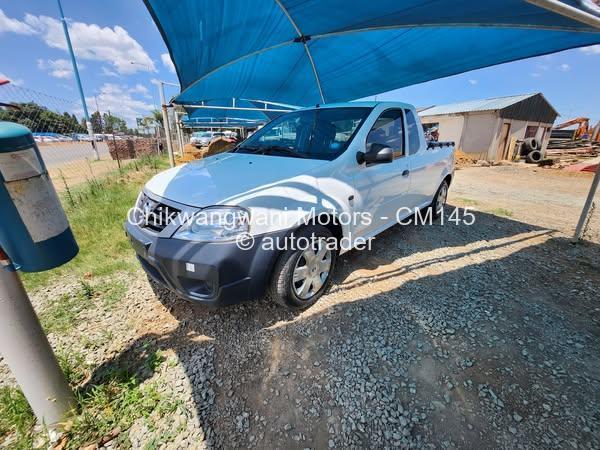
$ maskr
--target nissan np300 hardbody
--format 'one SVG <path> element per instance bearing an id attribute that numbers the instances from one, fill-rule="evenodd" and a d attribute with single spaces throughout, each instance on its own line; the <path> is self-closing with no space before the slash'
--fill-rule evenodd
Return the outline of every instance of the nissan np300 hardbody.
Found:
<path id="1" fill-rule="evenodd" d="M 427 143 L 414 106 L 393 102 L 352 102 L 342 104 L 320 105 L 287 113 L 269 123 L 231 151 L 168 170 L 155 176 L 144 187 L 126 225 L 126 230 L 143 268 L 154 280 L 187 299 L 209 305 L 230 304 L 268 294 L 276 301 L 291 308 L 305 308 L 315 303 L 329 287 L 338 255 L 363 243 L 417 211 L 428 209 L 434 217 L 442 211 L 453 176 L 454 152 L 453 143 Z"/>

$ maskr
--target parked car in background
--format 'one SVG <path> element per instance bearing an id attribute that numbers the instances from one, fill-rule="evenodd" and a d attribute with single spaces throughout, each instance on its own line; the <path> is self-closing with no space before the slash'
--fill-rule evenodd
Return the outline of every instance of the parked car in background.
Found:
<path id="1" fill-rule="evenodd" d="M 352 102 L 298 110 L 278 117 L 230 151 L 174 168 L 157 175 L 145 185 L 125 229 L 142 265 L 151 278 L 187 299 L 208 305 L 223 305 L 261 296 L 268 290 L 272 299 L 290 308 L 308 308 L 320 298 L 330 285 L 338 256 L 420 210 L 429 208 L 433 217 L 442 212 L 454 171 L 454 143 L 427 144 L 415 107 L 402 103 Z M 308 246 L 299 246 L 301 237 L 308 241 Z"/>
<path id="2" fill-rule="evenodd" d="M 191 144 L 197 147 L 202 147 L 206 146 L 214 139 L 218 137 L 222 137 L 224 135 L 222 132 L 205 131 L 201 132 L 193 132 L 190 141 Z"/>

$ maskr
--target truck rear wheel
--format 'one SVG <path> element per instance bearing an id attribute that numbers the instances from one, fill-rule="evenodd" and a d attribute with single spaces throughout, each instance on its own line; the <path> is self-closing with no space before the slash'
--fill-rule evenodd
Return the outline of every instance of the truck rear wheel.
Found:
<path id="1" fill-rule="evenodd" d="M 280 256 L 274 269 L 269 289 L 270 296 L 276 302 L 291 309 L 305 309 L 313 305 L 327 290 L 330 286 L 338 255 L 338 249 L 333 245 L 335 238 L 329 229 L 320 225 L 312 225 L 303 228 L 293 234 L 289 240 L 290 246 Z"/>
<path id="2" fill-rule="evenodd" d="M 430 206 L 432 213 L 434 219 L 437 219 L 441 214 L 446 203 L 448 193 L 449 185 L 445 179 L 441 184 L 436 193 Z"/>

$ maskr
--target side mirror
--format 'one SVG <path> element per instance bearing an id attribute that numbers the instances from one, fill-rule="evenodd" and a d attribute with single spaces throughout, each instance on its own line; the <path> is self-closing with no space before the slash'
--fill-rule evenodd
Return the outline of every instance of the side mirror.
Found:
<path id="1" fill-rule="evenodd" d="M 366 153 L 361 151 L 357 152 L 356 157 L 358 164 L 366 163 L 367 165 L 372 164 L 389 163 L 393 162 L 394 156 L 394 150 L 388 147 L 378 148 L 380 149 L 373 148 L 377 144 L 374 144 L 369 152 Z"/>

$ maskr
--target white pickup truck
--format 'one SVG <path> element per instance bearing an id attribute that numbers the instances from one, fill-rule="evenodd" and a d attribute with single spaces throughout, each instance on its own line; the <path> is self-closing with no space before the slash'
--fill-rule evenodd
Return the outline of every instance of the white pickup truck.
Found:
<path id="1" fill-rule="evenodd" d="M 157 175 L 147 183 L 129 215 L 126 230 L 142 265 L 151 278 L 187 299 L 209 305 L 232 304 L 269 293 L 272 299 L 290 308 L 305 308 L 315 303 L 329 287 L 338 255 L 356 247 L 419 210 L 430 209 L 435 217 L 443 209 L 454 170 L 454 143 L 427 143 L 414 106 L 395 102 L 352 102 L 318 106 L 287 113 L 272 121 L 231 151 L 171 169 Z"/>

